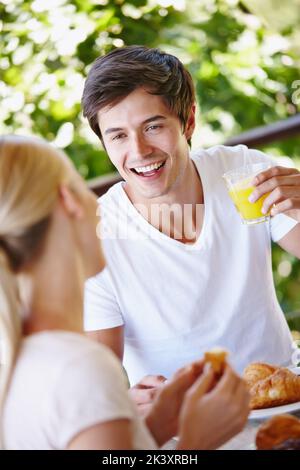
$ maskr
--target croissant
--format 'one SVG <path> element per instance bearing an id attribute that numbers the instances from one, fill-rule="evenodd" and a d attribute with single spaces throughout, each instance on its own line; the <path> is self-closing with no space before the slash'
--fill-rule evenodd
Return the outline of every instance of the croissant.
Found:
<path id="1" fill-rule="evenodd" d="M 291 372 L 290 369 L 273 366 L 266 364 L 259 363 L 255 364 L 252 364 L 245 369 L 244 376 L 246 382 L 250 393 L 250 409 L 257 409 L 273 407 L 292 403 L 300 401 L 300 377 Z"/>
<path id="2" fill-rule="evenodd" d="M 270 375 L 278 369 L 279 367 L 263 363 L 252 363 L 245 368 L 243 376 L 249 389 L 256 383 L 260 380 L 264 379 Z"/>
<path id="3" fill-rule="evenodd" d="M 293 440 L 293 444 L 300 439 L 300 420 L 294 416 L 288 415 L 279 415 L 273 417 L 269 420 L 264 423 L 260 426 L 256 435 L 256 445 L 257 449 L 262 450 L 266 450 L 278 448 L 285 448 L 279 445 L 289 441 Z"/>

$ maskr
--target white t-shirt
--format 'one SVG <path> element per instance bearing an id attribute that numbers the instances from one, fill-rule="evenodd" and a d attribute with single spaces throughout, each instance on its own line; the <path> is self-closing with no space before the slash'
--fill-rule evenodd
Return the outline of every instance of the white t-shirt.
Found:
<path id="1" fill-rule="evenodd" d="M 200 357 L 207 349 L 219 345 L 231 351 L 230 360 L 239 372 L 250 362 L 257 361 L 285 364 L 291 362 L 291 337 L 285 318 L 277 300 L 273 282 L 271 259 L 271 238 L 277 242 L 296 225 L 296 221 L 282 214 L 272 218 L 270 222 L 249 226 L 243 225 L 227 191 L 222 175 L 227 171 L 242 165 L 245 151 L 248 159 L 257 160 L 270 158 L 260 152 L 241 146 L 231 147 L 217 146 L 207 150 L 199 150 L 191 155 L 201 177 L 204 194 L 205 210 L 201 234 L 194 245 L 186 245 L 162 233 L 147 222 L 131 203 L 123 188 L 123 183 L 116 184 L 100 199 L 103 242 L 107 264 L 104 271 L 87 281 L 85 295 L 85 330 L 96 330 L 125 325 L 125 339 L 124 362 L 131 384 L 135 383 L 147 374 L 162 374 L 168 377 L 181 366 Z"/>
<path id="2" fill-rule="evenodd" d="M 23 340 L 4 408 L 3 421 L 4 444 L 6 449 L 19 450 L 38 450 L 65 449 L 70 441 L 80 432 L 89 427 L 107 421 L 126 418 L 131 420 L 134 445 L 136 449 L 152 449 L 156 446 L 150 434 L 137 414 L 135 407 L 128 395 L 126 380 L 120 363 L 110 350 L 79 334 L 60 331 L 48 331 L 32 335 Z"/>

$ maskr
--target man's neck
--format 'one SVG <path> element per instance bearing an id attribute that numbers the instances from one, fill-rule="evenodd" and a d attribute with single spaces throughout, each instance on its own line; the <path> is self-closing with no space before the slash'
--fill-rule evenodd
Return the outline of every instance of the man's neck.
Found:
<path id="1" fill-rule="evenodd" d="M 153 226 L 166 235 L 170 237 L 178 240 L 185 244 L 194 243 L 197 239 L 201 231 L 204 213 L 204 199 L 201 179 L 193 161 L 190 159 L 183 175 L 173 189 L 166 194 L 160 197 L 151 199 L 141 198 L 137 199 L 130 197 L 130 191 L 126 191 L 133 204 L 145 219 Z"/>

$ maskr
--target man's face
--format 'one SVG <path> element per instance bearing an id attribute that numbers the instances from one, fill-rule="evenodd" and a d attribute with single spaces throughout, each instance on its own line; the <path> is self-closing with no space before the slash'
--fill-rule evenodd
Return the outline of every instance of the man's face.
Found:
<path id="1" fill-rule="evenodd" d="M 160 96 L 150 94 L 142 88 L 138 88 L 113 107 L 108 107 L 98 112 L 98 121 L 106 149 L 111 160 L 127 184 L 128 192 L 135 203 L 147 199 L 157 198 L 170 193 L 179 183 L 188 162 L 188 146 L 187 141 L 191 136 L 194 127 L 190 125 L 190 130 L 183 133 L 181 122 L 168 108 Z"/>

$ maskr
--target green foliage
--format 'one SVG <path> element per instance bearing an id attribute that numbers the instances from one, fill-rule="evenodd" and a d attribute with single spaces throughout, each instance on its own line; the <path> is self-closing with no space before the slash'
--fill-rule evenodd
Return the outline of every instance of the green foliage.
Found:
<path id="1" fill-rule="evenodd" d="M 198 129 L 193 144 L 206 146 L 222 142 L 227 138 L 248 129 L 283 119 L 299 111 L 299 100 L 295 99 L 295 88 L 299 79 L 300 57 L 291 40 L 294 31 L 287 30 L 280 35 L 270 31 L 237 0 L 185 0 L 185 10 L 175 6 L 184 2 L 145 0 L 3 0 L 0 4 L 0 132 L 11 132 L 40 135 L 66 150 L 86 179 L 113 171 L 112 165 L 81 114 L 80 103 L 84 80 L 91 64 L 98 56 L 124 44 L 141 44 L 160 47 L 180 57 L 194 77 L 200 114 Z M 300 263 L 274 246 L 273 268 L 278 296 L 285 311 L 300 310 L 300 297 L 299 293 Z M 273 143 L 264 149 L 275 155 L 288 155 L 300 162 L 300 138 Z"/>
<path id="2" fill-rule="evenodd" d="M 293 312 L 289 312 L 286 314 L 286 318 L 291 330 L 300 332 L 300 312 L 298 311 L 291 311 Z M 298 339 L 298 346 L 300 349 L 300 343 Z M 298 366 L 299 368 L 299 363 Z"/>

